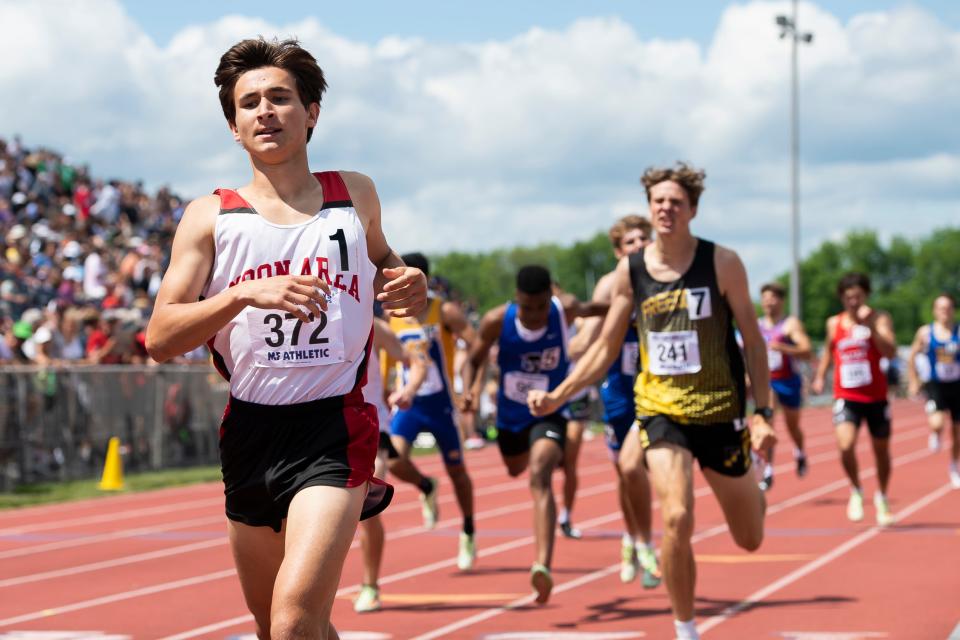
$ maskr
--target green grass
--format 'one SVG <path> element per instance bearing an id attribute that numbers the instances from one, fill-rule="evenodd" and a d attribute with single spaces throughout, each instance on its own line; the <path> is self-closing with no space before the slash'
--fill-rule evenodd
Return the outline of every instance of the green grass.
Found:
<path id="1" fill-rule="evenodd" d="M 102 491 L 97 487 L 99 479 L 30 484 L 17 487 L 12 493 L 0 493 L 0 509 L 6 509 L 104 496 L 138 492 L 168 487 L 221 480 L 220 468 L 216 466 L 199 467 L 167 470 L 126 475 L 124 479 L 124 489 L 120 491 Z"/>

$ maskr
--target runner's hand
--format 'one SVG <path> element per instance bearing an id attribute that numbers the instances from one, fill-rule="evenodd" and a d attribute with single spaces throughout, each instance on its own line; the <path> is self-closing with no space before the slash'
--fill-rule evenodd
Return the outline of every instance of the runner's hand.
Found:
<path id="1" fill-rule="evenodd" d="M 822 377 L 815 377 L 812 381 L 810 387 L 812 392 L 816 395 L 823 393 L 825 382 Z"/>
<path id="2" fill-rule="evenodd" d="M 527 395 L 527 402 L 528 408 L 534 416 L 540 417 L 553 414 L 561 407 L 563 403 L 548 392 L 541 390 L 530 390 Z"/>
<path id="3" fill-rule="evenodd" d="M 457 400 L 458 406 L 458 410 L 463 413 L 468 413 L 475 412 L 476 408 L 474 405 L 474 397 L 472 391 L 464 390 Z"/>
<path id="4" fill-rule="evenodd" d="M 311 322 L 311 318 L 319 317 L 321 310 L 327 310 L 327 296 L 330 292 L 330 286 L 320 277 L 305 275 L 285 275 L 240 282 L 235 286 L 246 305 L 262 309 L 276 309 L 291 313 L 305 323 Z"/>
<path id="5" fill-rule="evenodd" d="M 400 410 L 404 410 L 409 409 L 412 404 L 413 399 L 411 394 L 407 393 L 406 388 L 393 391 L 388 400 L 388 402 L 391 407 L 395 407 Z"/>
<path id="6" fill-rule="evenodd" d="M 750 428 L 750 432 L 752 448 L 759 453 L 766 456 L 775 444 L 777 440 L 773 427 L 760 415 L 753 415 L 752 422 Z"/>
<path id="7" fill-rule="evenodd" d="M 417 315 L 427 304 L 427 279 L 421 270 L 414 267 L 402 266 L 400 267 L 383 269 L 384 276 L 389 279 L 381 293 L 377 295 L 377 300 L 381 302 L 384 310 L 394 317 L 409 317 Z"/>

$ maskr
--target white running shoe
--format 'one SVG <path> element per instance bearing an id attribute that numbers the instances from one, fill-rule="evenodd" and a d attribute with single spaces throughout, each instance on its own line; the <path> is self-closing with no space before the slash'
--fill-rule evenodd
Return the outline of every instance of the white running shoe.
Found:
<path id="1" fill-rule="evenodd" d="M 436 478 L 428 478 L 432 486 L 431 490 L 426 493 L 421 492 L 420 497 L 424 527 L 427 529 L 434 529 L 439 518 L 438 493 L 439 483 Z"/>
<path id="2" fill-rule="evenodd" d="M 474 535 L 469 535 L 461 531 L 459 539 L 459 546 L 457 560 L 457 566 L 462 571 L 468 571 L 474 567 L 476 556 L 476 547 Z"/>
<path id="3" fill-rule="evenodd" d="M 960 489 L 960 471 L 955 463 L 951 463 L 949 470 L 949 475 L 951 484 L 954 489 Z"/>
<path id="4" fill-rule="evenodd" d="M 640 562 L 637 556 L 636 548 L 632 540 L 623 539 L 621 547 L 621 557 L 620 576 L 621 582 L 626 584 L 631 582 L 636 579 L 640 566 Z"/>
<path id="5" fill-rule="evenodd" d="M 928 447 L 930 451 L 934 453 L 939 452 L 941 445 L 941 439 L 939 431 L 931 431 L 928 437 Z"/>
<path id="6" fill-rule="evenodd" d="M 381 604 L 378 587 L 369 585 L 363 585 L 357 597 L 354 601 L 354 610 L 358 613 L 366 613 L 376 611 L 381 608 Z"/>
<path id="7" fill-rule="evenodd" d="M 890 511 L 886 498 L 879 493 L 874 495 L 874 504 L 876 511 L 876 521 L 878 526 L 885 527 L 890 525 L 895 521 L 894 517 Z"/>
<path id="8" fill-rule="evenodd" d="M 852 491 L 847 506 L 847 515 L 848 519 L 854 522 L 862 521 L 864 517 L 863 497 L 861 492 L 856 491 Z"/>

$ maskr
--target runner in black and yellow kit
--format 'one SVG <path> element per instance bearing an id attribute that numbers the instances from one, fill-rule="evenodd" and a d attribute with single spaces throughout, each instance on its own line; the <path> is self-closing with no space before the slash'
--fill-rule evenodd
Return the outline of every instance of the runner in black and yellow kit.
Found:
<path id="1" fill-rule="evenodd" d="M 621 259 L 617 267 L 611 305 L 599 337 L 564 381 L 551 392 L 531 392 L 527 401 L 534 415 L 549 414 L 580 388 L 601 378 L 619 354 L 632 314 L 636 312 L 642 370 L 636 384 L 636 407 L 640 425 L 639 433 L 650 478 L 662 506 L 664 533 L 661 550 L 662 569 L 674 612 L 677 637 L 683 640 L 699 637 L 693 619 L 695 567 L 691 543 L 693 528 L 693 461 L 695 457 L 720 504 L 734 541 L 745 550 L 756 550 L 762 541 L 765 500 L 749 471 L 751 439 L 754 449 L 765 452 L 776 438 L 770 424 L 769 379 L 766 351 L 749 294 L 745 269 L 735 252 L 691 235 L 689 225 L 696 212 L 705 174 L 681 163 L 673 168 L 649 169 L 641 179 L 647 193 L 656 241 L 639 253 Z M 748 431 L 744 419 L 744 363 L 734 336 L 733 320 L 743 332 L 744 350 L 757 410 Z"/>

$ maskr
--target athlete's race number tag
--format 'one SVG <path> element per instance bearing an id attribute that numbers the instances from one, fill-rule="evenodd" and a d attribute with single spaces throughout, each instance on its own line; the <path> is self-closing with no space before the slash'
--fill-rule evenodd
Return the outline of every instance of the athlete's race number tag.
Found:
<path id="1" fill-rule="evenodd" d="M 783 367 L 783 354 L 779 351 L 771 349 L 767 349 L 768 367 L 770 371 L 777 371 Z"/>
<path id="2" fill-rule="evenodd" d="M 840 367 L 840 387 L 847 389 L 860 388 L 871 384 L 873 380 L 869 361 L 843 362 Z"/>
<path id="3" fill-rule="evenodd" d="M 960 380 L 960 363 L 956 362 L 937 362 L 935 366 L 936 375 L 939 382 L 954 382 Z"/>
<path id="4" fill-rule="evenodd" d="M 339 302 L 335 297 L 328 302 L 328 309 L 317 317 L 311 317 L 311 322 L 305 323 L 291 313 L 278 310 L 251 308 L 246 314 L 255 367 L 279 368 L 316 366 L 341 363 L 345 361 L 342 317 Z"/>
<path id="5" fill-rule="evenodd" d="M 423 396 L 432 395 L 443 391 L 443 382 L 439 368 L 435 361 L 430 361 L 427 371 L 426 377 L 418 389 L 416 395 Z"/>
<path id="6" fill-rule="evenodd" d="M 654 375 L 670 375 L 693 374 L 699 372 L 702 368 L 699 350 L 698 335 L 696 331 L 677 331 L 673 332 L 648 332 L 648 347 L 650 370 Z"/>
<path id="7" fill-rule="evenodd" d="M 686 298 L 689 320 L 695 320 L 709 318 L 712 314 L 712 309 L 710 291 L 710 287 L 699 287 L 686 290 Z"/>
<path id="8" fill-rule="evenodd" d="M 508 399 L 526 405 L 528 393 L 533 390 L 548 391 L 549 387 L 549 377 L 544 374 L 537 374 L 514 371 L 504 374 L 504 394 Z"/>
<path id="9" fill-rule="evenodd" d="M 624 375 L 632 376 L 636 376 L 638 372 L 637 367 L 639 351 L 639 342 L 625 342 L 622 349 L 621 366 L 621 370 Z"/>

